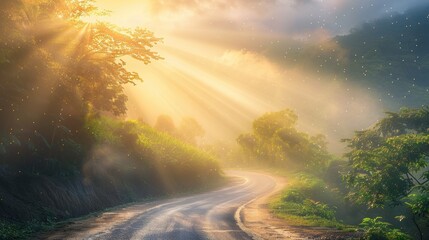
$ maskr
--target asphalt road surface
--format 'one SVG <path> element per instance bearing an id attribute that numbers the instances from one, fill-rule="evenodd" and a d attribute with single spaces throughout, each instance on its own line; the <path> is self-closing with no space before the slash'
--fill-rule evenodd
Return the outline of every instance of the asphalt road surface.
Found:
<path id="1" fill-rule="evenodd" d="M 233 183 L 219 190 L 191 196 L 137 205 L 105 213 L 98 217 L 77 222 L 65 228 L 46 236 L 45 239 L 145 239 L 170 239 L 175 240 L 184 239 L 188 240 L 199 239 L 219 239 L 223 240 L 234 239 L 251 239 L 250 231 L 241 225 L 240 216 L 240 210 L 242 206 L 272 191 L 277 183 L 270 176 L 259 173 L 243 171 L 227 171 L 227 175 L 239 177 Z"/>

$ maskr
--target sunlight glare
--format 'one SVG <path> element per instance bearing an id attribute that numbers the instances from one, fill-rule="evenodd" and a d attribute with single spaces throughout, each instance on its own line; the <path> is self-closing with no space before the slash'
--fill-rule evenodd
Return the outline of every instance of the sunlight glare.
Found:
<path id="1" fill-rule="evenodd" d="M 259 41 L 273 43 L 272 38 L 287 41 L 287 37 L 274 32 L 267 32 L 255 36 L 258 30 L 239 25 L 237 29 L 217 26 L 211 22 L 205 22 L 204 14 L 193 16 L 190 11 L 181 8 L 180 11 L 159 11 L 150 4 L 134 0 L 129 0 L 127 4 L 119 4 L 112 1 L 103 0 L 98 2 L 101 9 L 113 10 L 107 21 L 125 27 L 141 27 L 150 29 L 159 37 L 164 38 L 164 43 L 155 48 L 165 60 L 144 66 L 132 60 L 128 61 L 127 68 L 140 74 L 145 82 L 126 89 L 129 96 L 128 111 L 128 118 L 140 118 L 153 125 L 160 114 L 170 115 L 177 123 L 183 116 L 193 116 L 206 130 L 206 138 L 214 140 L 229 138 L 233 139 L 240 133 L 250 128 L 252 120 L 267 111 L 276 111 L 287 108 L 295 110 L 299 116 L 302 129 L 312 133 L 324 133 L 331 140 L 343 137 L 377 118 L 380 107 L 374 96 L 355 86 L 338 86 L 334 76 L 306 72 L 301 69 L 282 66 L 262 54 L 245 48 Z M 339 127 L 331 118 L 347 118 L 354 119 Z M 206 27 L 196 24 L 195 17 L 205 23 Z M 341 50 L 336 46 L 323 46 L 330 50 Z M 348 106 L 342 109 L 338 103 L 348 102 Z M 359 117 L 353 116 L 354 112 L 364 113 Z M 94 23 L 96 17 L 84 21 Z M 348 93 L 343 92 L 344 87 L 351 89 Z M 247 38 L 248 42 L 239 41 Z M 246 14 L 241 11 L 236 14 Z"/>
<path id="2" fill-rule="evenodd" d="M 85 15 L 87 16 L 83 16 L 79 17 L 79 20 L 83 22 L 83 23 L 90 24 L 94 24 L 101 21 L 100 17 L 95 15 Z"/>

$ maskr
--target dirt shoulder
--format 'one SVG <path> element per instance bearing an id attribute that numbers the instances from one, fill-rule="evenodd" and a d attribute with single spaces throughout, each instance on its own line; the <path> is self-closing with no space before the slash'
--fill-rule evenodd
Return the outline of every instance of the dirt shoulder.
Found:
<path id="1" fill-rule="evenodd" d="M 241 214 L 241 219 L 245 227 L 252 232 L 254 238 L 259 239 L 328 239 L 348 239 L 357 238 L 356 233 L 347 233 L 339 230 L 328 228 L 306 227 L 289 226 L 286 221 L 275 216 L 270 210 L 268 204 L 273 197 L 280 193 L 287 186 L 287 178 L 270 175 L 276 180 L 276 186 L 271 193 L 259 198 L 243 207 Z"/>

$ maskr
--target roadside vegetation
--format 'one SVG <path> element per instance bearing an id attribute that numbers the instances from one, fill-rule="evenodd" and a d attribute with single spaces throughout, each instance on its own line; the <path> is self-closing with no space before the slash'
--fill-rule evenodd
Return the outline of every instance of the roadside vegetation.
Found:
<path id="1" fill-rule="evenodd" d="M 366 239 L 424 239 L 428 232 L 428 191 L 429 177 L 427 165 L 429 152 L 428 130 L 429 126 L 429 108 L 423 107 L 416 109 L 401 109 L 398 113 L 388 112 L 384 118 L 367 130 L 357 131 L 352 138 L 343 140 L 348 144 L 349 152 L 341 159 L 337 159 L 327 151 L 323 136 L 311 136 L 296 129 L 297 116 L 290 110 L 268 113 L 255 120 L 252 133 L 240 135 L 237 140 L 244 157 L 238 159 L 236 165 L 242 165 L 244 159 L 248 159 L 247 166 L 255 166 L 273 169 L 288 179 L 288 184 L 281 194 L 272 199 L 270 209 L 289 224 L 295 226 L 322 227 L 330 227 L 346 231 L 358 231 Z M 238 150 L 230 150 L 230 157 Z"/>
<path id="2" fill-rule="evenodd" d="M 332 203 L 337 203 L 341 201 L 339 194 L 326 187 L 328 185 L 321 179 L 311 174 L 299 172 L 288 176 L 288 182 L 285 190 L 271 202 L 270 207 L 275 214 L 286 220 L 289 225 L 296 226 L 307 226 L 330 227 L 340 229 L 349 229 L 354 230 L 353 226 L 348 226 L 338 221 L 336 217 L 336 210 Z M 329 205 L 325 203 L 331 203 Z"/>
<path id="3" fill-rule="evenodd" d="M 83 146 L 75 145 L 76 149 L 68 149 L 69 152 L 74 152 L 80 162 L 47 163 L 43 168 L 19 168 L 15 166 L 4 164 L 4 171 L 0 177 L 0 194 L 1 198 L 0 211 L 2 218 L 0 222 L 0 239 L 20 239 L 28 237 L 37 232 L 49 229 L 54 226 L 56 222 L 72 217 L 76 217 L 120 204 L 185 192 L 193 192 L 212 187 L 220 180 L 221 171 L 217 162 L 212 156 L 187 143 L 181 141 L 167 134 L 156 130 L 146 124 L 136 121 L 125 121 L 107 117 L 89 117 L 85 125 L 92 143 L 92 148 L 84 152 L 80 152 Z"/>
<path id="4" fill-rule="evenodd" d="M 127 98 L 123 90 L 125 84 L 134 84 L 141 80 L 138 74 L 127 70 L 125 59 L 130 57 L 146 64 L 161 58 L 152 48 L 162 40 L 146 29 L 125 29 L 106 23 L 86 20 L 92 16 L 107 14 L 94 6 L 92 1 L 56 0 L 26 1 L 5 0 L 0 2 L 0 103 L 0 239 L 26 239 L 36 232 L 50 228 L 58 221 L 83 215 L 121 204 L 175 193 L 193 191 L 210 186 L 220 178 L 221 172 L 215 159 L 192 145 L 155 129 L 140 121 L 124 120 Z M 189 137 L 188 142 L 194 141 L 194 134 L 186 135 L 186 130 L 195 121 L 187 120 L 181 129 L 182 138 Z"/>
<path id="5" fill-rule="evenodd" d="M 358 131 L 347 139 L 342 140 L 348 145 L 348 151 L 344 156 L 334 157 L 328 153 L 322 136 L 311 136 L 295 129 L 296 116 L 289 110 L 273 113 L 268 113 L 254 121 L 252 132 L 240 135 L 237 140 L 239 147 L 213 146 L 212 150 L 230 161 L 224 164 L 231 166 L 251 166 L 277 170 L 286 175 L 290 183 L 282 193 L 271 204 L 272 210 L 291 224 L 310 226 L 328 226 L 347 229 L 350 225 L 364 233 L 364 239 L 427 239 L 429 235 L 429 175 L 428 171 L 429 143 L 429 110 L 426 106 L 428 97 L 427 74 L 428 70 L 427 57 L 429 49 L 427 45 L 427 6 L 423 6 L 366 23 L 354 29 L 348 34 L 336 37 L 317 44 L 297 43 L 295 47 L 290 47 L 281 51 L 276 46 L 268 53 L 291 66 L 301 67 L 327 73 L 334 73 L 338 77 L 358 84 L 377 94 L 387 109 L 397 109 L 397 112 L 387 112 L 385 117 L 367 129 Z M 398 28 L 397 25 L 414 27 Z M 399 108 L 407 105 L 411 108 Z M 264 128 L 259 127 L 264 122 Z"/>
<path id="6" fill-rule="evenodd" d="M 290 184 L 270 204 L 272 211 L 292 225 L 315 227 L 330 227 L 347 231 L 360 231 L 365 239 L 428 239 L 429 232 L 429 109 L 424 107 L 387 113 L 385 117 L 368 129 L 357 132 L 344 141 L 349 147 L 348 153 L 340 160 L 329 153 L 324 135 L 311 135 L 297 129 L 298 117 L 291 109 L 266 113 L 254 121 L 251 130 L 237 137 L 237 148 L 224 144 L 205 146 L 206 152 L 196 147 L 205 132 L 194 118 L 185 118 L 177 128 L 169 116 L 160 116 L 154 127 L 138 120 L 125 120 L 127 98 L 123 86 L 143 81 L 138 74 L 127 70 L 125 60 L 132 58 L 145 64 L 162 59 L 153 48 L 163 40 L 147 29 L 128 29 L 97 21 L 91 21 L 91 17 L 108 13 L 96 8 L 91 0 L 0 0 L 0 239 L 30 239 L 34 233 L 51 228 L 59 221 L 130 202 L 206 188 L 221 178 L 221 169 L 214 155 L 225 160 L 227 166 L 252 166 L 274 168 L 286 173 Z M 366 24 L 347 35 L 338 37 L 318 46 L 312 46 L 289 51 L 272 50 L 288 63 L 317 69 L 344 73 L 338 76 L 355 81 L 359 79 L 385 93 L 384 99 L 402 95 L 395 104 L 408 103 L 419 106 L 427 103 L 429 38 L 427 8 L 415 10 Z M 391 21 L 416 25 L 405 32 L 390 24 Z M 336 51 L 340 47 L 347 50 L 347 55 Z M 402 38 L 400 43 L 388 44 Z M 403 95 L 404 89 L 409 89 L 407 94 Z"/>

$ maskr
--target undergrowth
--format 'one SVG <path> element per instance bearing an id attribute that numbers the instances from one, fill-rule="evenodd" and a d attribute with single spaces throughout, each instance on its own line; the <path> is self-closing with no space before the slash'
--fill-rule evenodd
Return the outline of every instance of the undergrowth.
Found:
<path id="1" fill-rule="evenodd" d="M 355 227 L 345 224 L 335 218 L 336 208 L 334 205 L 328 205 L 321 200 L 330 199 L 326 202 L 335 202 L 336 198 L 335 193 L 331 191 L 321 179 L 313 175 L 304 173 L 297 173 L 290 177 L 287 186 L 280 195 L 273 199 L 270 204 L 271 210 L 278 216 L 286 220 L 290 225 L 295 226 L 328 227 L 348 231 L 353 231 L 357 228 Z"/>
<path id="2" fill-rule="evenodd" d="M 8 240 L 25 239 L 29 239 L 36 233 L 49 230 L 55 227 L 55 221 L 42 221 L 34 220 L 23 223 L 18 223 L 4 220 L 0 220 L 0 239 Z"/>

